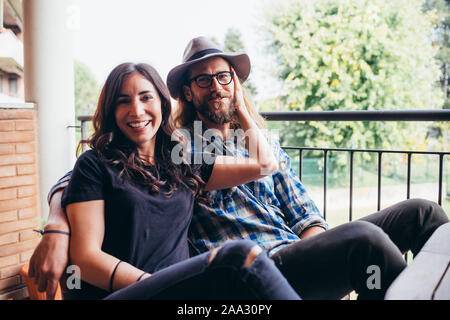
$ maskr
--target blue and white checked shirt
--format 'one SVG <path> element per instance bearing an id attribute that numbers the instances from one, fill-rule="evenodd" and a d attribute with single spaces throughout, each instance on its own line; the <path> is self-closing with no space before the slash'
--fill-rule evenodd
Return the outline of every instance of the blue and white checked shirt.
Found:
<path id="1" fill-rule="evenodd" d="M 225 240 L 249 239 L 254 241 L 267 250 L 270 256 L 288 244 L 300 240 L 299 235 L 306 229 L 313 226 L 320 226 L 327 229 L 327 224 L 313 201 L 309 196 L 292 167 L 290 159 L 286 152 L 280 148 L 279 144 L 276 140 L 273 144 L 279 163 L 279 171 L 256 181 L 228 189 L 210 191 L 205 194 L 212 202 L 208 205 L 196 205 L 189 233 L 190 244 L 199 252 L 204 252 L 212 249 L 222 244 Z M 248 157 L 248 151 L 239 145 L 236 139 L 223 142 L 220 138 L 215 138 L 214 144 L 223 154 L 244 157 Z M 205 152 L 194 145 L 195 141 L 191 141 L 192 152 Z M 204 149 L 206 144 L 202 144 Z"/>
<path id="2" fill-rule="evenodd" d="M 279 161 L 279 171 L 271 175 L 250 183 L 227 189 L 206 192 L 206 197 L 211 200 L 210 205 L 197 205 L 195 209 L 189 232 L 190 245 L 199 253 L 208 251 L 222 244 L 227 240 L 246 239 L 252 240 L 267 250 L 270 256 L 280 249 L 293 242 L 300 240 L 299 235 L 306 229 L 313 226 L 321 226 L 327 230 L 328 226 L 312 199 L 310 198 L 291 165 L 289 156 L 280 147 L 278 142 L 272 142 Z M 248 157 L 247 150 L 234 141 L 229 140 L 224 143 L 219 139 L 215 139 L 214 144 L 229 155 Z M 49 202 L 54 192 L 67 186 L 72 172 L 68 172 L 50 191 L 48 197 Z M 192 139 L 192 150 L 197 153 L 205 150 L 196 150 Z M 201 144 L 203 148 L 207 144 Z"/>

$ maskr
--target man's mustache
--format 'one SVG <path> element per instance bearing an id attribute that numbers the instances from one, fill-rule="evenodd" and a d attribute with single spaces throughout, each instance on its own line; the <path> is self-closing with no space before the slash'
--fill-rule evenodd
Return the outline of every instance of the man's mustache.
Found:
<path id="1" fill-rule="evenodd" d="M 224 93 L 218 92 L 212 92 L 209 97 L 209 99 L 224 98 L 230 98 L 231 96 L 231 94 Z"/>

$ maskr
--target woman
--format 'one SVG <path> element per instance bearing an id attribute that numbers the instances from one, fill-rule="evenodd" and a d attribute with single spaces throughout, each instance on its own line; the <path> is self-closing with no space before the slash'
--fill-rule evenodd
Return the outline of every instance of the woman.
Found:
<path id="1" fill-rule="evenodd" d="M 171 149 L 181 141 L 172 141 L 174 127 L 171 116 L 171 106 L 169 92 L 159 75 L 151 66 L 144 64 L 123 63 L 114 69 L 105 82 L 93 120 L 95 132 L 89 141 L 91 149 L 80 156 L 75 166 L 69 186 L 64 191 L 62 205 L 66 209 L 71 229 L 70 254 L 71 264 L 80 266 L 82 283 L 81 290 L 70 290 L 65 298 L 97 299 L 105 297 L 114 292 L 109 298 L 124 299 L 169 299 L 173 298 L 216 299 L 258 298 L 267 299 L 299 299 L 296 294 L 272 263 L 261 251 L 259 247 L 248 241 L 232 242 L 217 250 L 189 259 L 187 232 L 192 215 L 194 199 L 202 202 L 201 191 L 235 186 L 257 179 L 277 169 L 276 162 L 268 144 L 246 111 L 239 82 L 234 75 L 234 100 L 237 116 L 244 130 L 252 132 L 251 137 L 258 148 L 250 148 L 250 159 L 238 159 L 217 155 L 213 164 L 190 165 L 186 164 L 175 165 L 171 158 Z"/>

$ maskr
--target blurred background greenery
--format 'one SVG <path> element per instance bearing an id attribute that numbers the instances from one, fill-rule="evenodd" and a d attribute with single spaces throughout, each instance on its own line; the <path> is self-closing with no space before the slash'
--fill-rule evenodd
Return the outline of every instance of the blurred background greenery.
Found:
<path id="1" fill-rule="evenodd" d="M 277 96 L 255 102 L 261 111 L 391 110 L 450 109 L 449 75 L 450 71 L 450 0 L 283 0 L 261 2 L 262 37 L 260 54 L 277 61 L 271 75 L 282 85 Z M 299 122 L 284 122 L 268 122 L 269 129 L 278 131 L 281 145 L 312 147 L 332 147 L 368 149 L 449 151 L 449 122 Z M 348 214 L 349 154 L 344 152 L 330 152 L 328 167 L 328 219 L 335 219 L 332 224 L 339 223 Z M 354 217 L 376 211 L 377 169 L 376 153 L 355 153 Z M 406 155 L 383 154 L 382 167 L 382 207 L 406 198 Z M 422 197 L 437 201 L 438 156 L 412 156 L 411 197 Z M 75 77 L 76 115 L 93 114 L 101 87 L 87 66 L 75 60 Z M 303 181 L 319 206 L 323 206 L 323 157 L 322 152 L 304 152 Z M 209 36 L 226 51 L 246 51 L 241 31 L 230 27 L 222 42 L 214 35 Z M 445 161 L 443 206 L 450 212 L 447 156 Z M 251 76 L 245 84 L 246 90 L 254 96 L 258 93 L 257 83 Z M 294 168 L 298 170 L 298 153 L 291 153 Z"/>

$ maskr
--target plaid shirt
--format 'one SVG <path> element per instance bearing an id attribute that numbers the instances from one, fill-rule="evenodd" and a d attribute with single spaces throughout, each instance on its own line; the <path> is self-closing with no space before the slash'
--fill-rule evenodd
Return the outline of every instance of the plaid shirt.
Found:
<path id="1" fill-rule="evenodd" d="M 199 253 L 213 249 L 227 240 L 238 239 L 250 239 L 266 249 L 270 255 L 293 242 L 300 240 L 299 235 L 306 229 L 313 226 L 321 226 L 327 230 L 328 226 L 317 207 L 308 194 L 291 166 L 289 156 L 280 147 L 277 141 L 272 143 L 279 162 L 279 170 L 273 174 L 252 182 L 232 188 L 207 192 L 205 196 L 211 200 L 209 205 L 197 205 L 195 209 L 189 232 L 190 245 Z M 249 157 L 246 149 L 240 146 L 236 139 L 224 141 L 217 137 L 213 143 L 223 154 L 241 157 Z M 196 150 L 194 138 L 191 141 L 193 153 L 198 152 L 204 152 L 208 143 L 202 144 L 203 150 Z M 208 150 L 215 150 L 209 145 Z"/>
<path id="2" fill-rule="evenodd" d="M 273 142 L 274 148 L 279 160 L 279 170 L 275 173 L 253 182 L 227 189 L 206 192 L 206 197 L 210 199 L 209 205 L 197 205 L 195 209 L 189 232 L 189 241 L 192 249 L 198 253 L 210 250 L 222 244 L 225 240 L 240 239 L 249 239 L 257 243 L 268 251 L 270 256 L 288 244 L 300 240 L 299 235 L 306 229 L 313 226 L 320 226 L 326 229 L 328 226 L 315 204 L 309 196 L 290 164 L 290 159 L 286 152 L 280 148 L 278 142 Z M 235 141 L 227 141 L 223 143 L 219 138 L 213 142 L 218 149 L 235 156 L 248 157 L 248 152 Z M 71 172 L 67 172 L 50 191 L 48 197 L 49 202 L 54 192 L 66 187 L 70 179 Z M 192 139 L 192 151 L 204 152 L 202 150 L 196 150 Z"/>

